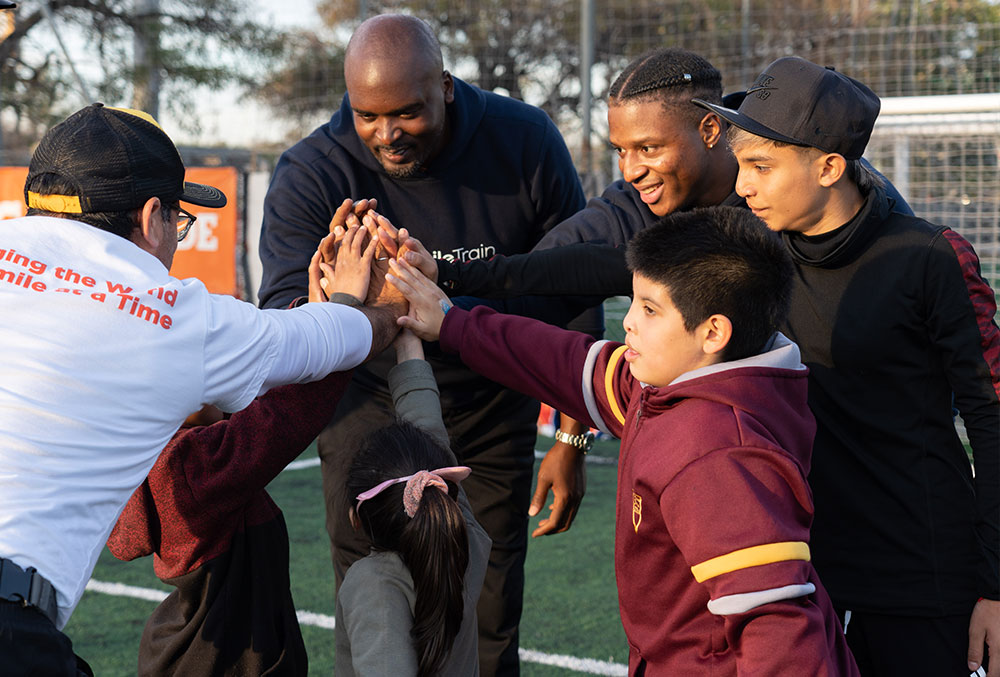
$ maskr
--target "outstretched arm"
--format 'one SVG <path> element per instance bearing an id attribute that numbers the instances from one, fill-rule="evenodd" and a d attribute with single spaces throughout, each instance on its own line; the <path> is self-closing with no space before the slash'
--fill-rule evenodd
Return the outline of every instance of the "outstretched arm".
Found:
<path id="1" fill-rule="evenodd" d="M 388 382 L 395 409 L 399 416 L 419 427 L 433 437 L 449 455 L 451 465 L 459 465 L 454 455 L 442 417 L 439 391 L 431 366 L 425 361 L 422 341 L 411 332 L 403 329 L 394 343 L 397 355 L 397 365 L 389 372 Z M 488 556 L 490 539 L 476 520 L 464 489 L 459 482 L 458 487 L 458 502 L 465 517 L 467 526 L 470 531 L 470 548 L 479 549 L 483 562 Z"/>
<path id="2" fill-rule="evenodd" d="M 397 357 L 397 365 L 389 372 L 388 381 L 395 409 L 399 416 L 419 427 L 433 437 L 440 445 L 451 453 L 450 442 L 442 417 L 439 391 L 430 365 L 425 361 L 422 341 L 409 330 L 403 329 L 394 341 Z M 458 463 L 452 453 L 452 463 Z"/>
<path id="3" fill-rule="evenodd" d="M 528 254 L 474 261 L 461 265 L 432 259 L 422 244 L 402 229 L 396 233 L 386 221 L 379 228 L 380 237 L 392 243 L 392 233 L 399 244 L 398 256 L 433 281 L 441 274 L 440 286 L 452 294 L 469 293 L 485 296 L 507 296 L 538 291 L 557 293 L 582 288 L 600 278 L 592 271 L 605 271 L 605 280 L 611 280 L 627 293 L 631 286 L 631 277 L 625 266 L 623 249 L 585 245 L 575 247 L 589 253 L 599 253 L 607 262 L 589 264 L 575 259 L 575 254 L 566 255 L 563 250 L 573 247 L 540 251 Z M 549 514 L 532 533 L 533 537 L 564 532 L 570 528 L 586 490 L 585 450 L 557 439 L 540 462 L 536 487 L 529 509 L 529 516 L 537 516 L 543 509 L 551 490 L 553 498 Z M 587 432 L 587 426 L 563 414 L 560 423 L 560 432 L 571 438 L 578 438 Z M 476 280 L 467 287 L 457 281 L 465 274 Z M 559 261 L 565 261 L 566 270 L 559 269 Z M 618 291 L 617 287 L 609 286 L 608 291 Z"/>
<path id="4" fill-rule="evenodd" d="M 486 298 L 510 298 L 526 295 L 553 296 L 583 296 L 598 300 L 614 296 L 632 294 L 631 277 L 625 263 L 625 248 L 600 244 L 578 243 L 561 247 L 508 256 L 496 256 L 488 260 L 477 260 L 461 263 L 440 260 L 436 262 L 438 269 L 437 282 L 452 295 L 469 295 Z"/>
<path id="5" fill-rule="evenodd" d="M 632 294 L 632 277 L 625 264 L 625 248 L 593 243 L 578 243 L 520 254 L 461 262 L 434 259 L 419 240 L 410 236 L 406 229 L 397 229 L 380 214 L 375 221 L 380 242 L 393 257 L 397 256 L 418 269 L 452 296 L 465 295 L 484 298 L 507 299 L 526 295 L 607 297 Z"/>

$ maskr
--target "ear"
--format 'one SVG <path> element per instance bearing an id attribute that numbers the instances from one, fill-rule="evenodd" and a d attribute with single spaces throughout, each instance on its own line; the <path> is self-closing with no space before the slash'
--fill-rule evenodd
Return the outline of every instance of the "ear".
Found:
<path id="1" fill-rule="evenodd" d="M 447 105 L 454 101 L 454 82 L 451 74 L 446 70 L 442 72 L 442 86 L 444 94 L 444 98 Z"/>
<path id="2" fill-rule="evenodd" d="M 701 332 L 702 340 L 702 350 L 707 355 L 718 355 L 727 346 L 731 339 L 733 330 L 731 321 L 727 316 L 720 314 L 713 314 L 702 323 L 699 328 Z"/>
<path id="3" fill-rule="evenodd" d="M 710 150 L 722 141 L 723 133 L 723 129 L 722 124 L 718 116 L 713 112 L 708 112 L 701 120 L 699 124 L 699 132 L 706 148 Z"/>
<path id="4" fill-rule="evenodd" d="M 160 222 L 160 211 L 161 203 L 158 197 L 152 197 L 144 204 L 139 213 L 140 225 L 133 233 L 133 240 L 140 248 L 154 254 L 160 246 L 165 235 L 163 226 Z"/>
<path id="5" fill-rule="evenodd" d="M 846 174 L 847 162 L 845 158 L 841 155 L 836 153 L 831 153 L 822 156 L 816 160 L 819 165 L 819 184 L 823 187 L 829 188 L 835 184 Z"/>

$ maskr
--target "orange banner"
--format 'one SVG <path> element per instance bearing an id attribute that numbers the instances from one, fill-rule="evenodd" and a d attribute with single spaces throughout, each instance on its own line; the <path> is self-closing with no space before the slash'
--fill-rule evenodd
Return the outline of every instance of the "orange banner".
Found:
<path id="1" fill-rule="evenodd" d="M 0 219 L 18 218 L 24 215 L 26 211 L 26 206 L 24 200 L 24 185 L 27 175 L 28 167 L 0 167 Z"/>
<path id="2" fill-rule="evenodd" d="M 186 169 L 186 180 L 211 185 L 222 191 L 229 198 L 226 207 L 215 209 L 186 205 L 184 206 L 196 216 L 196 221 L 184 241 L 179 243 L 171 271 L 174 278 L 198 277 L 211 292 L 239 296 L 237 270 L 238 212 L 238 171 L 232 167 L 205 168 L 195 167 Z"/>
<path id="3" fill-rule="evenodd" d="M 238 216 L 238 171 L 232 167 L 193 167 L 186 170 L 186 180 L 216 186 L 228 197 L 228 203 L 224 208 L 216 209 L 185 205 L 196 217 L 196 221 L 185 240 L 179 243 L 170 273 L 177 278 L 198 277 L 211 292 L 238 296 L 237 247 L 239 229 Z M 0 167 L 0 219 L 18 218 L 26 213 L 23 193 L 27 167 Z"/>

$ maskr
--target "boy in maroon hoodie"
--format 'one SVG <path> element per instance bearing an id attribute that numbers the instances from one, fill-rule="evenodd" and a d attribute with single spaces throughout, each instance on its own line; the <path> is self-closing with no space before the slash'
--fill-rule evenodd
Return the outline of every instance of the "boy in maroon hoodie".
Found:
<path id="1" fill-rule="evenodd" d="M 781 242 L 748 211 L 721 207 L 671 215 L 632 239 L 627 258 L 633 276 L 634 300 L 624 321 L 626 343 L 616 344 L 482 308 L 468 312 L 451 306 L 436 286 L 403 261 L 392 262 L 389 277 L 411 301 L 410 315 L 399 320 L 426 340 L 440 339 L 443 350 L 458 353 L 470 368 L 498 382 L 536 397 L 584 422 L 621 438 L 615 556 L 621 616 L 630 646 L 630 675 L 857 675 L 857 670 L 831 603 L 809 560 L 809 531 L 814 509 L 806 480 L 815 425 L 806 403 L 807 369 L 800 363 L 798 347 L 775 330 L 788 310 L 793 268 Z"/>
<path id="2" fill-rule="evenodd" d="M 132 495 L 109 538 L 108 547 L 117 559 L 128 560 L 154 554 L 154 570 L 160 579 L 177 588 L 150 615 L 140 642 L 138 666 L 139 675 L 306 675 L 309 667 L 290 589 L 288 535 L 281 511 L 267 493 L 265 486 L 314 440 L 330 419 L 352 375 L 341 371 L 316 382 L 275 388 L 224 421 L 218 412 L 215 424 L 181 428 L 165 448 L 142 485 Z M 375 244 L 365 245 L 365 230 L 352 227 L 341 244 L 335 272 L 314 256 L 309 271 L 309 301 L 334 301 L 360 306 L 367 293 Z M 189 417 L 203 423 L 207 411 Z M 387 347 L 385 343 L 372 349 L 376 355 Z"/>

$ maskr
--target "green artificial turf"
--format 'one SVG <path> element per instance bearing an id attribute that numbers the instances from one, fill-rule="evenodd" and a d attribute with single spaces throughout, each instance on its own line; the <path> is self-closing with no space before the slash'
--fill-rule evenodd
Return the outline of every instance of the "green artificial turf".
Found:
<path id="1" fill-rule="evenodd" d="M 571 531 L 530 540 L 526 570 L 525 608 L 521 628 L 521 647 L 542 652 L 626 663 L 627 650 L 618 615 L 613 568 L 613 542 L 615 465 L 588 465 L 588 492 Z M 290 571 L 293 595 L 298 609 L 334 616 L 334 588 L 329 546 L 324 527 L 321 480 L 319 467 L 283 472 L 268 489 L 283 510 L 289 531 L 291 556 Z M 75 650 L 91 664 L 97 675 L 135 675 L 137 648 L 145 621 L 155 607 L 154 602 L 87 591 L 65 631 L 73 641 Z M 153 575 L 151 558 L 125 563 L 116 561 L 105 549 L 92 576 L 95 580 L 170 591 Z M 310 674 L 331 675 L 333 667 L 333 631 L 302 625 L 310 663 Z M 575 671 L 522 661 L 522 674 L 527 677 L 566 676 Z M 598 441 L 592 455 L 615 457 L 618 441 Z M 541 437 L 538 448 L 546 449 L 552 441 Z M 301 458 L 315 457 L 315 448 L 310 448 Z M 531 520 L 529 531 L 533 529 L 544 514 Z"/>

